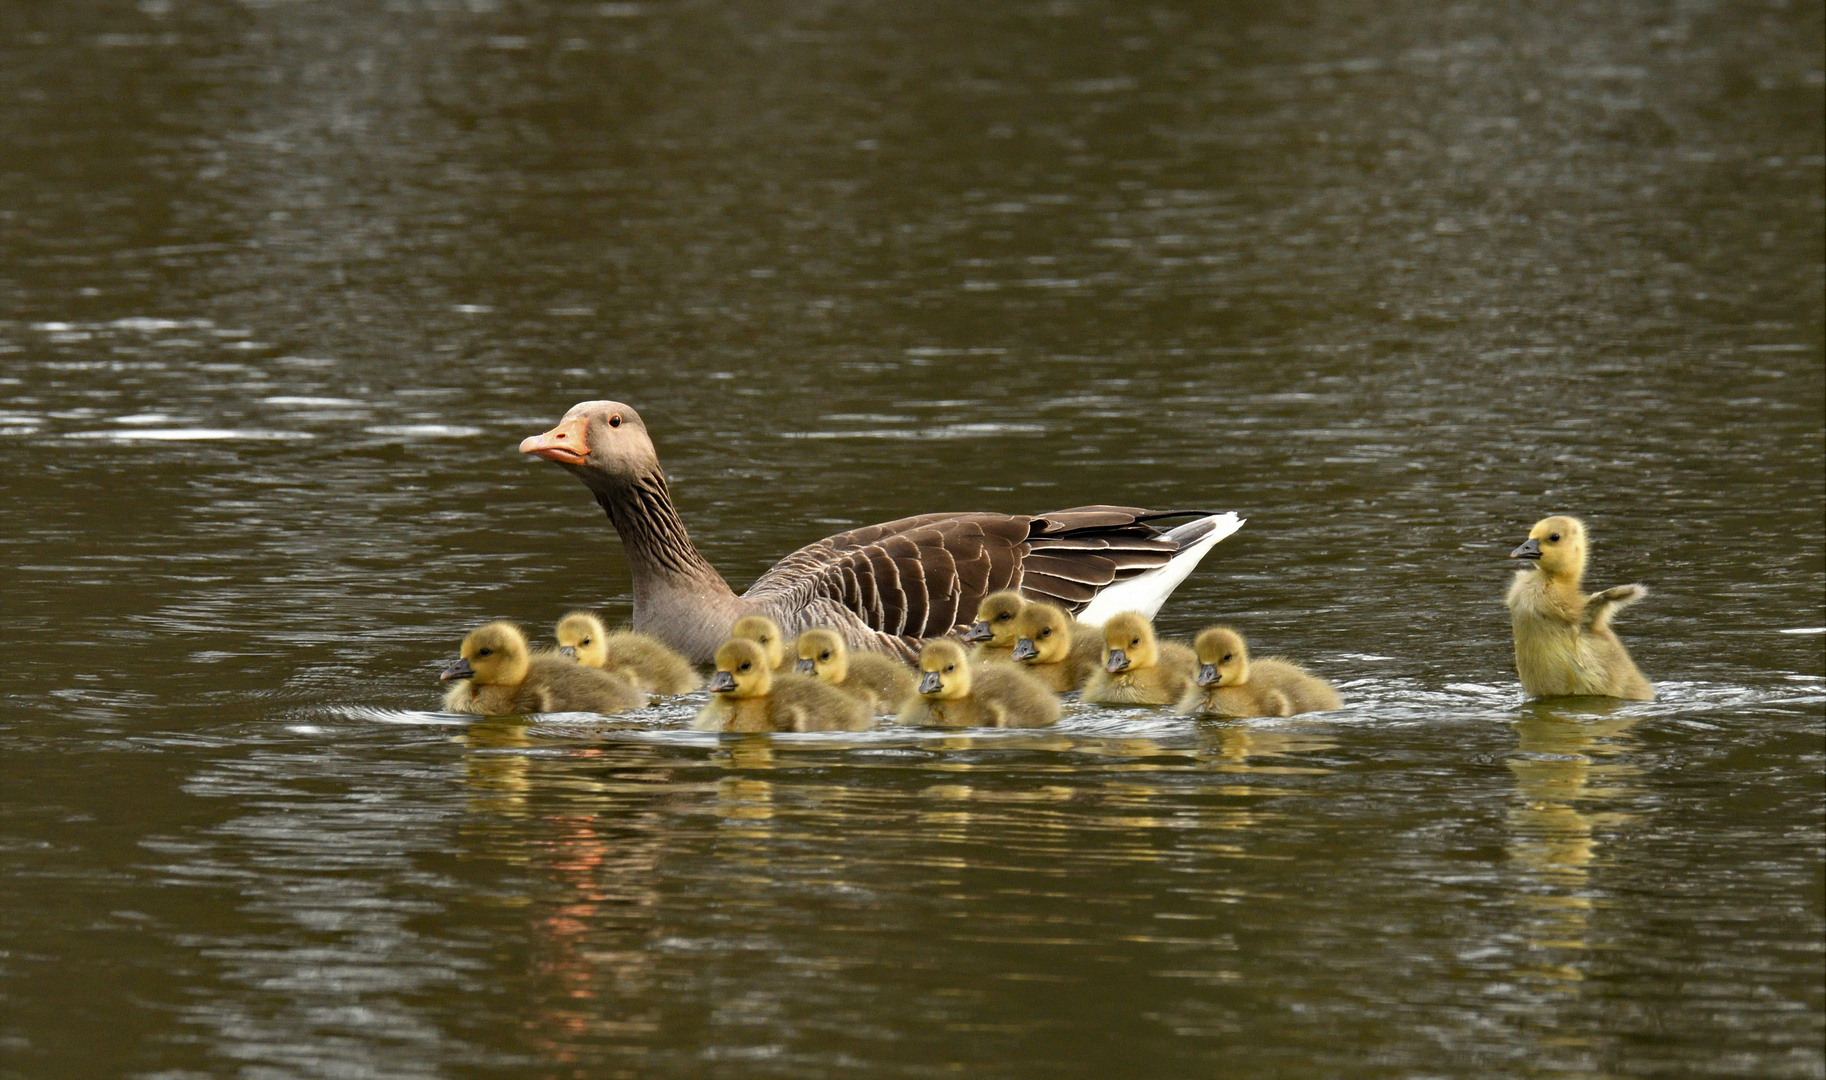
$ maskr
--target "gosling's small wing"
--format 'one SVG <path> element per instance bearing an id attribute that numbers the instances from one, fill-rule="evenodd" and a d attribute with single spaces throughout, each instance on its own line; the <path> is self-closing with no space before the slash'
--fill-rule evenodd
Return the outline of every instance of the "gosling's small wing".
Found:
<path id="1" fill-rule="evenodd" d="M 1649 591 L 1638 583 L 1610 588 L 1588 596 L 1582 620 L 1585 629 L 1594 633 L 1607 628 L 1610 620 L 1617 611 L 1644 598 Z"/>

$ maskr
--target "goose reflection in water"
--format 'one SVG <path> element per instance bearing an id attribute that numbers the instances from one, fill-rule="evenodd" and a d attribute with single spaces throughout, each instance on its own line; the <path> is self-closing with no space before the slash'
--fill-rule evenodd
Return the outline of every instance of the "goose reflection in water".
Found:
<path id="1" fill-rule="evenodd" d="M 1506 762 L 1517 783 L 1518 798 L 1507 816 L 1508 855 L 1523 873 L 1517 883 L 1517 904 L 1530 918 L 1521 935 L 1534 955 L 1521 965 L 1523 974 L 1571 989 L 1584 979 L 1580 953 L 1589 949 L 1590 922 L 1595 904 L 1590 873 L 1599 860 L 1600 833 L 1634 819 L 1631 814 L 1598 810 L 1606 801 L 1635 794 L 1625 780 L 1638 774 L 1640 768 L 1624 760 L 1611 760 L 1635 747 L 1627 733 L 1639 717 L 1613 715 L 1620 705 L 1612 699 L 1584 698 L 1531 703 L 1517 722 L 1518 750 Z"/>
<path id="2" fill-rule="evenodd" d="M 671 779 L 670 770 L 641 768 L 638 792 L 630 793 L 626 784 L 598 779 L 618 767 L 614 748 L 588 748 L 568 760 L 500 752 L 534 745 L 528 724 L 493 720 L 470 725 L 461 740 L 474 751 L 466 758 L 464 777 L 472 792 L 462 836 L 467 857 L 519 866 L 540 882 L 531 896 L 485 897 L 479 901 L 523 906 L 530 919 L 525 928 L 533 990 L 519 1005 L 519 1018 L 532 1052 L 562 1061 L 585 1042 L 610 1043 L 636 1054 L 659 1031 L 661 1015 L 653 1003 L 660 897 L 656 888 L 668 825 L 647 791 Z M 626 764 L 638 768 L 646 764 L 635 753 Z"/>

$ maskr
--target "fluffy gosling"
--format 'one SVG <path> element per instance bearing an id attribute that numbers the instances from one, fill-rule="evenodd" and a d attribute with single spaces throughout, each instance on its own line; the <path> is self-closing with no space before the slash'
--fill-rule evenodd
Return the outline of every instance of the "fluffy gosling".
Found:
<path id="1" fill-rule="evenodd" d="M 754 641 L 763 648 L 769 668 L 778 672 L 789 672 L 794 666 L 782 631 L 775 621 L 765 615 L 749 615 L 736 620 L 731 629 L 730 636 Z"/>
<path id="2" fill-rule="evenodd" d="M 1199 666 L 1193 685 L 1181 698 L 1176 710 L 1187 715 L 1208 714 L 1233 717 L 1283 716 L 1341 708 L 1341 698 L 1329 684 L 1288 661 L 1272 657 L 1251 662 L 1243 635 L 1231 628 L 1219 626 L 1204 629 L 1195 640 L 1194 650 Z"/>
<path id="3" fill-rule="evenodd" d="M 1639 584 L 1622 585 L 1588 595 L 1580 591 L 1588 550 L 1587 531 L 1581 520 L 1568 516 L 1550 516 L 1534 525 L 1527 539 L 1509 557 L 1530 560 L 1533 565 L 1517 573 L 1505 599 L 1512 616 L 1517 671 L 1525 692 L 1531 696 L 1597 695 L 1633 700 L 1654 700 L 1654 692 L 1609 624 L 1616 611 L 1643 598 L 1648 590 Z"/>
<path id="4" fill-rule="evenodd" d="M 866 731 L 875 723 L 861 702 L 811 678 L 791 673 L 776 673 L 768 663 L 764 646 L 748 638 L 731 638 L 718 649 L 715 660 L 717 671 L 710 683 L 711 698 L 692 723 L 694 729 L 744 733 L 800 731 Z"/>
<path id="5" fill-rule="evenodd" d="M 972 643 L 971 659 L 979 663 L 994 660 L 1009 660 L 1017 640 L 1015 621 L 1027 603 L 1018 591 L 1006 590 L 987 595 L 980 604 L 973 625 L 962 637 L 964 641 Z"/>
<path id="6" fill-rule="evenodd" d="M 703 685 L 702 677 L 685 658 L 656 638 L 631 631 L 608 632 L 599 618 L 592 613 L 579 611 L 567 614 L 556 625 L 555 636 L 559 652 L 571 656 L 587 666 L 620 673 L 649 693 L 671 695 L 690 693 Z"/>
<path id="7" fill-rule="evenodd" d="M 1159 642 L 1148 619 L 1138 613 L 1126 612 L 1112 617 L 1103 627 L 1103 666 L 1094 674 L 1082 693 L 1083 702 L 1107 705 L 1168 705 L 1178 703 L 1192 683 L 1197 664 L 1193 650 L 1173 641 Z"/>
<path id="8" fill-rule="evenodd" d="M 897 717 L 899 724 L 955 728 L 974 727 L 1043 727 L 1057 722 L 1061 711 L 1058 699 L 1017 665 L 997 663 L 989 664 L 973 663 L 962 647 L 954 641 L 939 639 L 927 643 L 920 656 L 919 696 L 912 699 Z"/>
<path id="9" fill-rule="evenodd" d="M 821 682 L 862 701 L 872 714 L 896 714 L 915 695 L 915 681 L 911 671 L 905 664 L 885 655 L 869 652 L 851 653 L 838 634 L 830 629 L 818 628 L 803 632 L 796 641 L 797 674 L 813 676 Z"/>
<path id="10" fill-rule="evenodd" d="M 513 715 L 550 712 L 583 711 L 613 714 L 648 705 L 648 696 L 624 677 L 582 665 L 554 653 L 533 653 L 521 629 L 509 622 L 491 622 L 467 634 L 461 646 L 460 658 L 442 670 L 440 681 L 454 683 L 445 695 L 444 707 L 447 711 L 480 715 Z"/>
<path id="11" fill-rule="evenodd" d="M 1099 629 L 1076 623 L 1062 610 L 1049 604 L 1029 602 L 1016 619 L 1017 640 L 1010 658 L 1055 693 L 1064 693 L 1084 687 L 1100 665 L 1103 645 Z"/>

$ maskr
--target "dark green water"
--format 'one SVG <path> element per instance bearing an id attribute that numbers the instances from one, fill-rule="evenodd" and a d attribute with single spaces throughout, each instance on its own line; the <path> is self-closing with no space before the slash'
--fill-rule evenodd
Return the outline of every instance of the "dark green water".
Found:
<path id="1" fill-rule="evenodd" d="M 1821 4 L 1202 4 L 214 3 L 0 5 L 0 738 L 0 1077 L 1450 1077 L 1826 1076 L 1826 657 L 1826 549 L 1826 45 Z M 1223 619 L 1338 682 L 1349 707 L 1313 718 L 1219 724 L 1073 707 L 1056 732 L 724 739 L 678 731 L 689 704 L 622 719 L 463 724 L 435 713 L 437 670 L 470 625 L 504 615 L 540 629 L 576 603 L 626 616 L 626 565 L 597 508 L 563 471 L 513 452 L 578 400 L 608 396 L 642 409 L 699 545 L 739 588 L 786 550 L 842 527 L 937 509 L 1041 510 L 1093 501 L 1235 509 L 1250 519 L 1175 596 L 1160 621 L 1174 635 Z M 1650 585 L 1619 626 L 1662 697 L 1651 705 L 1523 704 L 1511 663 L 1504 554 L 1547 512 L 1580 513 L 1595 532 L 1593 586 Z"/>

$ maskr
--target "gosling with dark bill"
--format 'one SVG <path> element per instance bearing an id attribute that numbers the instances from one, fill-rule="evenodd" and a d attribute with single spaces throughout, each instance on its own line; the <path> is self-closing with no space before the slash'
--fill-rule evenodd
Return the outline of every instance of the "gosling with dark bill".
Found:
<path id="1" fill-rule="evenodd" d="M 1581 584 L 1588 553 L 1588 532 L 1580 519 L 1562 515 L 1545 518 L 1534 525 L 1526 541 L 1509 554 L 1511 558 L 1528 560 L 1531 566 L 1517 573 L 1505 599 L 1512 616 L 1517 671 L 1526 694 L 1537 697 L 1587 695 L 1646 701 L 1655 698 L 1654 688 L 1638 669 L 1609 623 L 1617 611 L 1647 596 L 1647 588 L 1638 584 L 1621 585 L 1592 594 L 1582 593 Z"/>

